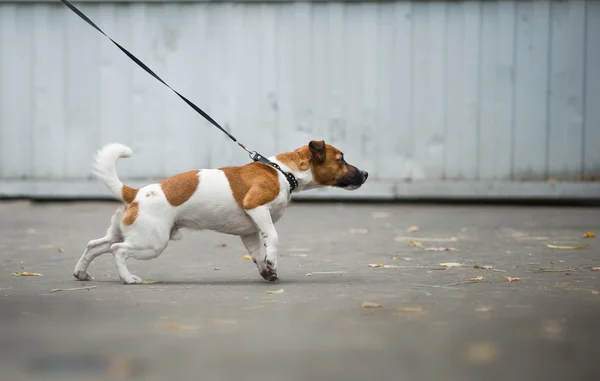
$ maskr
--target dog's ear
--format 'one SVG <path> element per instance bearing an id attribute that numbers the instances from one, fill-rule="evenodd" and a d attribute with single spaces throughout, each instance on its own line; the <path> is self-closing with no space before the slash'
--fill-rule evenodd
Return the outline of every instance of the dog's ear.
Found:
<path id="1" fill-rule="evenodd" d="M 309 148 L 312 154 L 313 159 L 318 163 L 322 163 L 325 161 L 326 157 L 326 146 L 324 141 L 320 141 L 311 141 L 308 145 Z"/>

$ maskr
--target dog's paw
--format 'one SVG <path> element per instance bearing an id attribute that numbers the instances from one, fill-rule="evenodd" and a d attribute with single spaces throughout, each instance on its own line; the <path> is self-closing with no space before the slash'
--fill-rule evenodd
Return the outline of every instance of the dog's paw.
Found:
<path id="1" fill-rule="evenodd" d="M 78 280 L 83 281 L 87 281 L 92 280 L 92 279 L 91 275 L 87 272 L 83 270 L 76 270 L 73 272 L 73 276 Z"/>
<path id="2" fill-rule="evenodd" d="M 140 284 L 143 282 L 141 278 L 135 275 L 129 274 L 131 275 L 127 277 L 123 279 L 123 278 L 121 279 L 124 285 L 125 284 Z"/>
<path id="3" fill-rule="evenodd" d="M 270 282 L 274 282 L 279 280 L 276 270 L 272 262 L 267 260 L 266 263 L 266 268 L 265 268 L 260 271 L 260 275 L 266 280 Z"/>

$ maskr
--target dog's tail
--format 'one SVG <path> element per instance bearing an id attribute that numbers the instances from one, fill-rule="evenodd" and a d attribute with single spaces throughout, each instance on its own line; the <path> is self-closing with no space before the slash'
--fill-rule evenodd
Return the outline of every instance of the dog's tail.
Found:
<path id="1" fill-rule="evenodd" d="M 122 183 L 119 178 L 116 171 L 116 161 L 120 158 L 127 158 L 131 156 L 132 152 L 131 148 L 119 143 L 112 143 L 105 146 L 96 153 L 93 174 L 106 185 L 116 199 L 130 203 L 131 203 L 137 194 L 137 190 L 127 186 Z"/>

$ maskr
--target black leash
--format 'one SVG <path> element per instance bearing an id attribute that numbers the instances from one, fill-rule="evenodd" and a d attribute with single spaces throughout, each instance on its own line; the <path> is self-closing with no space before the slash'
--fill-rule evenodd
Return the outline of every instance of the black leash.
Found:
<path id="1" fill-rule="evenodd" d="M 177 95 L 193 109 L 207 120 L 213 125 L 227 135 L 231 140 L 239 145 L 244 150 L 249 153 L 250 157 L 253 161 L 262 163 L 273 167 L 280 171 L 286 178 L 290 186 L 290 193 L 298 187 L 298 183 L 297 180 L 293 174 L 282 170 L 280 166 L 272 162 L 262 155 L 255 151 L 249 149 L 243 144 L 236 139 L 233 135 L 228 132 L 218 123 L 205 112 L 184 96 L 172 88 L 146 65 L 131 53 L 111 38 L 105 33 L 91 20 L 67 0 L 60 0 L 65 5 L 81 18 L 106 37 L 131 59 L 138 65 L 153 77 L 171 90 Z"/>

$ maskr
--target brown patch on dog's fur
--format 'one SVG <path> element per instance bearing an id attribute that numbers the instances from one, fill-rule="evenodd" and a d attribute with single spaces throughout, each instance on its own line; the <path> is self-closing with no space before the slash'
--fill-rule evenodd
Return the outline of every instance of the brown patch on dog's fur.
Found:
<path id="1" fill-rule="evenodd" d="M 307 146 L 304 146 L 292 152 L 282 153 L 276 156 L 275 159 L 288 167 L 293 171 L 303 172 L 309 169 L 310 167 L 311 154 Z"/>
<path id="2" fill-rule="evenodd" d="M 169 203 L 173 206 L 180 206 L 190 198 L 197 189 L 199 182 L 199 176 L 198 178 L 199 169 L 172 176 L 160 182 L 161 187 Z"/>
<path id="3" fill-rule="evenodd" d="M 154 191 L 150 191 L 146 193 L 145 196 L 147 198 L 154 197 L 158 194 Z"/>
<path id="4" fill-rule="evenodd" d="M 239 167 L 233 167 L 219 168 L 225 173 L 230 185 L 234 199 L 240 208 L 248 210 L 265 204 L 275 199 L 279 193 L 280 189 L 280 185 L 278 179 L 277 170 L 267 165 L 255 162 Z"/>
<path id="5" fill-rule="evenodd" d="M 128 226 L 132 225 L 135 221 L 138 215 L 139 209 L 138 202 L 134 202 L 127 206 L 127 207 L 124 214 L 123 219 L 122 221 L 124 225 Z"/>
<path id="6" fill-rule="evenodd" d="M 126 185 L 122 185 L 122 195 L 123 201 L 124 201 L 129 204 L 133 202 L 138 192 L 138 189 L 132 188 Z"/>

